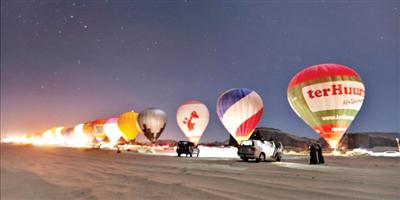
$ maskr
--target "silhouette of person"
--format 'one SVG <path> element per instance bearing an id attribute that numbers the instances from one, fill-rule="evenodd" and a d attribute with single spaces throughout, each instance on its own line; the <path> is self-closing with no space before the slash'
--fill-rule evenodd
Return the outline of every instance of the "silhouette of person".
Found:
<path id="1" fill-rule="evenodd" d="M 324 160 L 322 152 L 322 148 L 321 145 L 317 144 L 316 143 L 317 156 L 318 160 L 318 164 L 323 164 L 325 163 Z"/>
<path id="2" fill-rule="evenodd" d="M 315 144 L 310 144 L 309 146 L 310 156 L 309 160 L 309 164 L 318 164 L 317 152 Z"/>

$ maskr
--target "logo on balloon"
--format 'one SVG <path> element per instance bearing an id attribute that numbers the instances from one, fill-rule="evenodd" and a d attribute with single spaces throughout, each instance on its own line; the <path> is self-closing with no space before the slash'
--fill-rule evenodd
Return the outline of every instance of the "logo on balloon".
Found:
<path id="1" fill-rule="evenodd" d="M 183 123 L 187 125 L 188 130 L 191 131 L 194 129 L 195 123 L 192 122 L 193 119 L 198 118 L 199 118 L 199 117 L 196 111 L 192 111 L 189 118 L 185 117 Z"/>
<path id="2" fill-rule="evenodd" d="M 353 70 L 346 66 L 338 64 L 319 64 L 304 69 L 295 75 L 291 80 L 289 84 L 287 93 L 289 104 L 300 118 L 301 118 L 323 138 L 331 147 L 336 149 L 340 141 L 360 109 L 363 103 L 365 95 L 365 87 L 359 75 Z"/>
<path id="3" fill-rule="evenodd" d="M 182 131 L 188 138 L 192 142 L 196 145 L 198 144 L 208 124 L 209 120 L 209 112 L 207 106 L 203 103 L 197 100 L 190 100 L 183 103 L 177 110 L 176 119 L 178 125 Z"/>

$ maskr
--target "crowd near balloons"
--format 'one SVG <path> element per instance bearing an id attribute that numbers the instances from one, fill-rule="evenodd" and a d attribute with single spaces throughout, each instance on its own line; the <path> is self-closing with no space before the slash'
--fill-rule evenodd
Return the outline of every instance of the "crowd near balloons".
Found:
<path id="1" fill-rule="evenodd" d="M 365 87 L 359 75 L 349 67 L 338 64 L 318 64 L 304 69 L 298 73 L 290 80 L 287 90 L 287 96 L 289 104 L 296 114 L 328 143 L 330 147 L 336 149 L 341 139 L 361 108 L 365 95 Z M 123 113 L 119 116 L 106 119 L 99 119 L 79 124 L 72 128 L 54 127 L 40 134 L 25 135 L 17 140 L 26 141 L 36 144 L 49 144 L 79 147 L 107 144 L 115 145 L 132 143 L 139 134 L 143 134 L 151 144 L 155 144 L 167 126 L 167 113 L 157 108 L 148 108 L 138 113 L 132 111 Z M 249 139 L 262 117 L 264 105 L 262 98 L 256 91 L 246 88 L 233 88 L 224 92 L 217 98 L 216 113 L 229 134 L 240 144 L 244 140 Z M 199 100 L 192 99 L 183 103 L 177 108 L 176 117 L 176 122 L 188 140 L 197 145 L 206 129 L 210 118 L 209 108 Z"/>

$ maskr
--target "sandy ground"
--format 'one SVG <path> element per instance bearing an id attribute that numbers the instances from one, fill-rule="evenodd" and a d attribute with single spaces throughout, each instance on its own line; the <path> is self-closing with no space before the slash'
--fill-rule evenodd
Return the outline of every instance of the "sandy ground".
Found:
<path id="1" fill-rule="evenodd" d="M 182 158 L 162 156 L 143 155 L 125 152 L 120 155 L 112 151 L 75 149 L 50 147 L 16 146 L 1 144 L 1 199 L 282 199 L 400 199 L 400 158 L 366 157 L 326 157 L 327 165 L 311 166 L 307 164 L 307 158 L 303 156 L 286 156 L 283 162 L 245 163 L 234 159 Z"/>

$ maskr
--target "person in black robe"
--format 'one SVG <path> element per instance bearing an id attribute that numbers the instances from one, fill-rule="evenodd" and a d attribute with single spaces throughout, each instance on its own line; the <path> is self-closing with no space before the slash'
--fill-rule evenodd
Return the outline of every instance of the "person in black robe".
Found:
<path id="1" fill-rule="evenodd" d="M 322 149 L 321 145 L 317 144 L 315 144 L 316 146 L 317 156 L 318 160 L 318 164 L 324 164 L 325 162 L 324 163 L 324 158 L 322 153 Z"/>
<path id="2" fill-rule="evenodd" d="M 318 164 L 317 152 L 315 144 L 310 144 L 309 147 L 310 155 L 309 164 Z"/>

